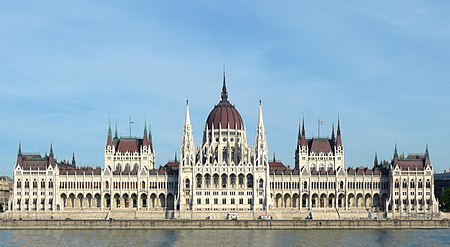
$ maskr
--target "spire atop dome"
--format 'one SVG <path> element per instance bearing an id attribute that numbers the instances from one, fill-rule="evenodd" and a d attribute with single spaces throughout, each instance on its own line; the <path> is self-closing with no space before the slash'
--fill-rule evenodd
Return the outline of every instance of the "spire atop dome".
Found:
<path id="1" fill-rule="evenodd" d="M 222 88 L 221 97 L 222 101 L 228 101 L 228 95 L 226 85 L 226 79 L 225 66 L 224 64 L 223 73 L 223 84 Z"/>

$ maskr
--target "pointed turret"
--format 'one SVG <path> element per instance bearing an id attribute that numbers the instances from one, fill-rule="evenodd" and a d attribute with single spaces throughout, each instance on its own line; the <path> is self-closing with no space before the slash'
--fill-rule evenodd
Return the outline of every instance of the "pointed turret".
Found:
<path id="1" fill-rule="evenodd" d="M 334 121 L 332 124 L 332 131 L 331 138 L 334 143 L 335 141 L 335 136 L 334 125 Z"/>
<path id="2" fill-rule="evenodd" d="M 49 157 L 54 157 L 53 148 L 52 143 L 51 143 Z"/>
<path id="3" fill-rule="evenodd" d="M 276 156 L 274 151 L 273 156 L 273 162 L 276 162 Z"/>
<path id="4" fill-rule="evenodd" d="M 336 135 L 336 145 L 337 147 L 341 147 L 343 146 L 342 144 L 342 140 L 340 126 L 340 119 L 338 118 L 337 132 Z"/>
<path id="5" fill-rule="evenodd" d="M 150 145 L 149 137 L 147 131 L 147 124 L 145 119 L 144 127 L 143 142 L 143 146 L 149 147 Z"/>
<path id="6" fill-rule="evenodd" d="M 192 166 L 194 163 L 194 143 L 193 139 L 192 128 L 190 118 L 189 105 L 187 99 L 186 104 L 185 121 L 183 131 L 183 136 L 181 146 L 181 156 L 180 154 L 181 160 L 181 165 L 188 166 Z"/>
<path id="7" fill-rule="evenodd" d="M 431 163 L 429 155 L 428 147 L 428 143 L 426 146 L 425 155 L 425 165 L 430 165 Z"/>
<path id="8" fill-rule="evenodd" d="M 226 80 L 225 69 L 224 67 L 223 76 L 223 83 L 221 95 L 221 100 L 224 101 L 228 101 L 228 95 L 226 85 Z"/>
<path id="9" fill-rule="evenodd" d="M 177 153 L 175 150 L 174 158 L 174 162 L 178 162 Z"/>
<path id="10" fill-rule="evenodd" d="M 21 143 L 19 142 L 18 152 L 18 156 L 21 156 L 22 154 L 21 147 Z"/>
<path id="11" fill-rule="evenodd" d="M 397 146 L 397 142 L 395 145 L 393 159 L 393 163 L 394 165 L 398 164 L 399 159 L 398 155 Z"/>
<path id="12" fill-rule="evenodd" d="M 117 122 L 115 122 L 115 132 L 114 139 L 117 140 L 118 138 L 118 133 Z"/>
<path id="13" fill-rule="evenodd" d="M 258 164 L 262 165 L 266 165 L 268 162 L 268 149 L 266 137 L 265 132 L 265 128 L 263 118 L 262 103 L 260 99 L 259 109 L 258 122 L 256 130 L 255 142 L 254 144 L 255 160 Z"/>
<path id="14" fill-rule="evenodd" d="M 374 166 L 378 166 L 378 163 L 377 152 L 375 152 L 374 165 Z"/>
<path id="15" fill-rule="evenodd" d="M 304 118 L 302 118 L 302 126 L 301 141 L 300 146 L 303 147 L 305 146 L 306 148 L 307 144 L 306 135 L 304 122 Z"/>
<path id="16" fill-rule="evenodd" d="M 109 121 L 108 133 L 107 140 L 107 146 L 112 146 L 112 136 L 111 125 L 111 121 Z"/>
<path id="17" fill-rule="evenodd" d="M 74 151 L 73 150 L 72 162 L 72 166 L 76 167 L 76 163 Z"/>

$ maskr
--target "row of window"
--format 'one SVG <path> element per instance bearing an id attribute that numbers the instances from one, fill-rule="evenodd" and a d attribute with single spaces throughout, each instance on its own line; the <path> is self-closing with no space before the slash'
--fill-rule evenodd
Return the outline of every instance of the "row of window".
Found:
<path id="1" fill-rule="evenodd" d="M 349 189 L 389 189 L 389 182 L 348 182 L 347 187 Z M 300 182 L 270 182 L 270 189 L 300 189 Z M 311 189 L 336 189 L 337 183 L 335 182 L 311 182 Z M 339 189 L 344 189 L 344 183 L 345 182 L 341 181 L 337 184 Z M 304 180 L 302 189 L 308 189 L 308 182 Z"/>
<path id="2" fill-rule="evenodd" d="M 22 181 L 19 179 L 18 179 L 15 187 L 20 189 L 22 186 Z M 24 188 L 30 188 L 30 182 L 27 178 L 24 183 Z M 35 178 L 32 183 L 32 188 L 38 188 L 38 182 Z M 46 183 L 44 179 L 42 179 L 42 181 L 40 183 L 40 188 L 46 188 Z M 53 188 L 53 182 L 51 178 L 48 182 L 48 188 Z"/>
<path id="3" fill-rule="evenodd" d="M 232 198 L 229 200 L 229 204 L 233 205 L 236 204 L 242 205 L 244 204 L 244 200 L 245 199 L 241 198 L 238 199 Z M 213 198 L 211 204 L 219 204 L 219 199 L 217 198 Z M 206 198 L 204 201 L 205 206 L 210 204 L 210 198 Z M 227 203 L 227 198 L 222 198 L 222 205 L 226 205 Z M 202 204 L 202 199 L 200 198 L 197 199 L 197 204 L 200 205 Z M 250 198 L 248 199 L 247 200 L 247 204 L 252 204 L 253 200 Z M 259 199 L 259 204 L 263 204 L 263 198 Z M 189 204 L 189 200 L 187 200 L 187 204 Z"/>
<path id="4" fill-rule="evenodd" d="M 400 185 L 402 185 L 402 188 L 408 188 L 408 184 L 409 186 L 409 188 L 415 188 L 417 185 L 417 188 L 423 188 L 423 183 L 421 179 L 418 180 L 417 184 L 416 184 L 414 179 L 409 182 L 405 179 L 404 179 L 402 183 L 397 179 L 394 184 L 396 189 L 400 188 Z M 429 179 L 428 178 L 425 184 L 426 184 L 426 188 L 431 188 L 431 183 Z"/>

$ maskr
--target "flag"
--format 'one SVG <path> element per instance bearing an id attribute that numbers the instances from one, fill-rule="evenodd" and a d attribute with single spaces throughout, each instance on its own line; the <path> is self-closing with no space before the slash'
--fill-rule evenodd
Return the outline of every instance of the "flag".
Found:
<path id="1" fill-rule="evenodd" d="M 324 122 L 319 119 L 318 120 L 319 124 L 322 125 L 323 125 Z"/>
<path id="2" fill-rule="evenodd" d="M 135 124 L 134 121 L 130 120 L 132 119 L 130 117 L 129 122 L 131 124 Z"/>

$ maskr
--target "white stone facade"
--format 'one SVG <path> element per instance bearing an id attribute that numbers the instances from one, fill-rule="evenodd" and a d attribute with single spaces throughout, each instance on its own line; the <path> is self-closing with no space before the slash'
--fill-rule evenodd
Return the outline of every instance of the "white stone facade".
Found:
<path id="1" fill-rule="evenodd" d="M 339 120 L 336 133 L 333 129 L 331 138 L 307 138 L 304 124 L 299 128 L 298 141 L 295 153 L 294 170 L 275 160 L 270 162 L 268 158 L 268 142 L 266 138 L 262 107 L 260 102 L 255 137 L 252 147 L 247 142 L 247 135 L 243 120 L 237 110 L 229 101 L 224 77 L 221 99 L 208 116 L 204 129 L 202 143 L 196 147 L 193 136 L 189 108 L 187 103 L 180 152 L 180 161 L 169 162 L 160 169 L 155 169 L 155 156 L 151 135 L 145 127 L 143 138 L 127 137 L 118 138 L 117 129 L 113 138 L 110 126 L 104 153 L 105 163 L 103 168 L 77 167 L 74 156 L 72 163 L 55 161 L 52 147 L 49 155 L 23 154 L 20 147 L 13 175 L 14 189 L 9 208 L 13 213 L 34 212 L 69 212 L 91 214 L 98 212 L 134 212 L 136 216 L 154 213 L 156 218 L 202 219 L 207 218 L 223 218 L 229 213 L 238 213 L 244 218 L 256 218 L 267 214 L 280 219 L 298 219 L 310 214 L 332 218 L 385 217 L 426 217 L 438 212 L 438 203 L 434 196 L 433 185 L 433 170 L 427 148 L 425 153 L 399 157 L 396 150 L 392 162 L 374 162 L 374 168 L 345 168 L 344 148 Z"/>

